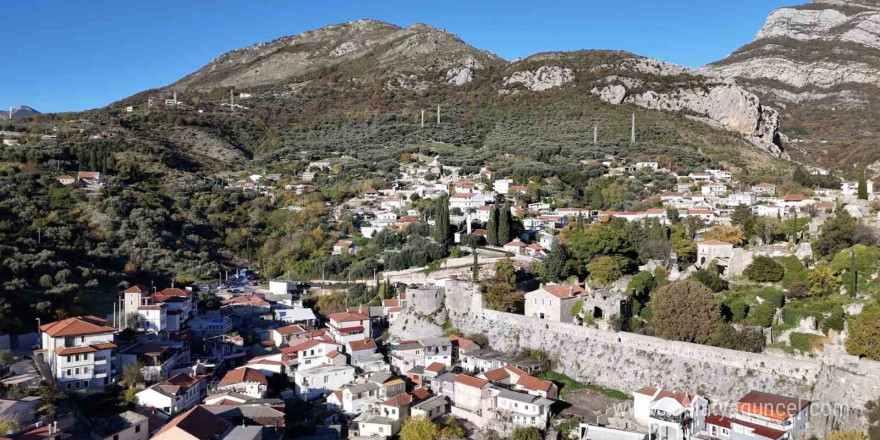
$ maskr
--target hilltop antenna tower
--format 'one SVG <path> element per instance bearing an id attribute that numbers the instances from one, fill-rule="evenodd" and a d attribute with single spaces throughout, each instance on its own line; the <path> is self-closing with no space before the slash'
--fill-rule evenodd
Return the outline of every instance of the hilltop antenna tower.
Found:
<path id="1" fill-rule="evenodd" d="M 12 120 L 13 112 L 13 108 L 14 107 L 10 106 L 9 111 L 9 118 L 10 122 Z"/>
<path id="2" fill-rule="evenodd" d="M 425 110 L 423 109 L 421 109 L 421 128 L 424 128 L 425 124 Z"/>
<path id="3" fill-rule="evenodd" d="M 437 125 L 440 125 L 440 106 L 438 103 L 437 108 Z"/>
<path id="4" fill-rule="evenodd" d="M 631 146 L 634 146 L 635 142 L 635 117 L 633 112 L 632 116 L 631 133 Z"/>

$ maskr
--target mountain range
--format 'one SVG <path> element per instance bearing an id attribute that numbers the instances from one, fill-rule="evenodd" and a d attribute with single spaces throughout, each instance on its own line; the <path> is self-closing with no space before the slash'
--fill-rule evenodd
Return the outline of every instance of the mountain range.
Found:
<path id="1" fill-rule="evenodd" d="M 773 11 L 753 41 L 721 60 L 696 69 L 620 51 L 592 50 L 541 53 L 511 61 L 471 46 L 452 33 L 423 23 L 402 27 L 374 20 L 360 20 L 326 27 L 229 52 L 164 88 L 144 91 L 97 112 L 119 112 L 127 106 L 143 107 L 175 96 L 202 111 L 197 122 L 175 127 L 140 125 L 139 140 L 169 147 L 199 166 L 227 165 L 244 157 L 263 163 L 325 151 L 382 156 L 439 142 L 461 147 L 448 160 L 472 164 L 496 160 L 502 155 L 529 156 L 547 161 L 541 151 L 586 156 L 609 154 L 682 156 L 684 166 L 717 162 L 732 168 L 771 167 L 783 163 L 761 158 L 766 154 L 781 161 L 792 159 L 855 172 L 853 166 L 880 170 L 876 120 L 880 113 L 880 0 L 818 0 Z M 414 130 L 424 109 L 430 121 L 438 104 L 447 125 Z M 110 115 L 108 130 L 132 136 L 132 124 Z M 229 112 L 229 92 L 248 97 L 235 103 L 244 111 Z M 631 117 L 636 116 L 636 144 L 630 141 Z"/>
<path id="2" fill-rule="evenodd" d="M 816 0 L 807 4 L 779 9 L 771 13 L 753 41 L 725 58 L 703 68 L 701 72 L 708 75 L 733 78 L 779 112 L 789 152 L 796 156 L 837 166 L 872 166 L 880 157 L 880 149 L 877 142 L 880 92 L 880 0 Z"/>
<path id="3" fill-rule="evenodd" d="M 27 106 L 20 106 L 12 108 L 7 112 L 0 112 L 0 120 L 18 119 L 25 118 L 29 117 L 33 115 L 40 114 L 37 110 Z"/>

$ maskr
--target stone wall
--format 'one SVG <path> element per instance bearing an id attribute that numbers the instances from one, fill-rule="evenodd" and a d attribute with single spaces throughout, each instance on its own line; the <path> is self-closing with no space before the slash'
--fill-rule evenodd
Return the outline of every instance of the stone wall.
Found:
<path id="1" fill-rule="evenodd" d="M 752 389 L 813 400 L 817 409 L 849 408 L 853 411 L 846 416 L 815 414 L 810 427 L 812 433 L 823 435 L 831 430 L 864 426 L 863 407 L 868 400 L 880 398 L 880 362 L 860 360 L 829 346 L 821 359 L 798 359 L 780 355 L 756 354 L 667 340 L 624 332 L 607 331 L 484 309 L 481 295 L 466 282 L 448 282 L 445 294 L 443 320 L 448 316 L 454 326 L 465 333 L 481 333 L 487 336 L 493 349 L 512 353 L 524 348 L 539 349 L 548 352 L 555 361 L 554 369 L 579 380 L 630 393 L 642 387 L 658 385 L 705 395 L 715 403 L 732 403 Z M 397 321 L 414 316 L 414 308 L 408 308 Z M 441 327 L 427 325 L 426 333 L 442 333 Z M 407 334 L 420 324 L 413 319 Z"/>

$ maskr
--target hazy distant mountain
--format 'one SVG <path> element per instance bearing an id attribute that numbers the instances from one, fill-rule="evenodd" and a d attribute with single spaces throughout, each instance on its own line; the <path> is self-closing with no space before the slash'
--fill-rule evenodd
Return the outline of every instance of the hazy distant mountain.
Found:
<path id="1" fill-rule="evenodd" d="M 25 118 L 36 114 L 40 114 L 40 112 L 28 106 L 20 106 L 12 108 L 11 113 L 12 119 Z M 0 112 L 0 120 L 8 120 L 11 112 L 7 109 Z"/>

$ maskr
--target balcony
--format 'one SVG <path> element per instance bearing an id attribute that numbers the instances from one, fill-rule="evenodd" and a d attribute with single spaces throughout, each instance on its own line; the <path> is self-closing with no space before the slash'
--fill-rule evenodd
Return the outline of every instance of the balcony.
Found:
<path id="1" fill-rule="evenodd" d="M 107 363 L 107 358 L 105 357 L 103 358 L 95 358 L 94 364 L 95 366 L 99 366 L 106 365 Z"/>

